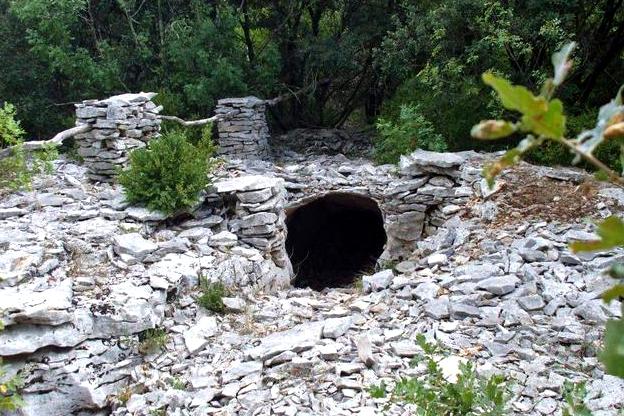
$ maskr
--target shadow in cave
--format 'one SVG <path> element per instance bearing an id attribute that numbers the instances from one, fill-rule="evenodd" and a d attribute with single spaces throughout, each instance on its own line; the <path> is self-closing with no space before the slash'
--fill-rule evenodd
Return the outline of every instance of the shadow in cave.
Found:
<path id="1" fill-rule="evenodd" d="M 374 269 L 377 260 L 383 251 L 386 240 L 382 214 L 376 202 L 368 197 L 345 193 L 331 193 L 316 199 L 306 204 L 287 212 L 286 224 L 288 229 L 286 248 L 295 272 L 294 287 L 309 287 L 316 290 L 321 290 L 327 287 L 344 287 L 352 284 L 359 274 L 370 272 Z"/>

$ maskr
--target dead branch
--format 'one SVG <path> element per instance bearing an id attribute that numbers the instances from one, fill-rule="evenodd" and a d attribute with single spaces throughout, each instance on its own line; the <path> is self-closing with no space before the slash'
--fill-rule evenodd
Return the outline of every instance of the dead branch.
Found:
<path id="1" fill-rule="evenodd" d="M 46 140 L 25 142 L 19 145 L 23 150 L 27 151 L 40 150 L 50 146 L 55 147 L 61 145 L 63 141 L 78 134 L 88 132 L 93 128 L 90 125 L 84 124 L 61 132 L 55 135 L 52 139 Z M 12 146 L 0 150 L 0 160 L 11 155 L 13 151 L 17 146 Z"/>
<path id="2" fill-rule="evenodd" d="M 296 91 L 290 91 L 286 93 L 280 95 L 272 99 L 264 100 L 264 103 L 269 106 L 273 106 L 283 101 L 292 97 L 297 98 L 299 95 L 304 93 L 311 89 L 313 89 L 316 87 L 316 83 L 312 83 Z M 322 80 L 321 85 L 329 81 L 326 80 Z"/>
<path id="3" fill-rule="evenodd" d="M 189 127 L 205 125 L 212 122 L 218 121 L 222 119 L 226 119 L 233 115 L 237 111 L 232 111 L 222 114 L 218 114 L 209 118 L 203 119 L 198 120 L 186 121 L 176 116 L 160 115 L 158 117 L 159 119 L 177 122 L 178 123 L 186 127 Z"/>

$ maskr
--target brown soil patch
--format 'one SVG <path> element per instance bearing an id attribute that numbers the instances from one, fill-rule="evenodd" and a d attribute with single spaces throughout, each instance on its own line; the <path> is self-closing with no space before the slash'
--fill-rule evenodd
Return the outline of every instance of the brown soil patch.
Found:
<path id="1" fill-rule="evenodd" d="M 601 184 L 593 179 L 588 175 L 577 183 L 567 180 L 560 180 L 541 175 L 540 171 L 531 166 L 520 165 L 502 175 L 501 179 L 504 181 L 503 188 L 489 198 L 498 205 L 499 211 L 493 222 L 493 226 L 502 226 L 524 221 L 575 222 L 581 219 L 594 216 L 597 212 L 596 205 L 601 201 L 598 194 Z"/>

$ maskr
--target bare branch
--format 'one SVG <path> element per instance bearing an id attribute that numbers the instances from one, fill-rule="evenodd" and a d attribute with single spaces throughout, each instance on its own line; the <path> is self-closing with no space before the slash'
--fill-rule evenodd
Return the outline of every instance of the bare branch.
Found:
<path id="1" fill-rule="evenodd" d="M 57 146 L 61 145 L 63 141 L 78 134 L 88 132 L 93 128 L 89 125 L 85 124 L 61 132 L 55 135 L 52 139 L 46 140 L 25 142 L 19 145 L 23 150 L 27 151 L 40 150 L 50 146 Z M 16 146 L 12 146 L 0 150 L 0 159 L 3 159 L 11 155 Z"/>
<path id="2" fill-rule="evenodd" d="M 176 116 L 159 115 L 158 118 L 164 120 L 173 121 L 178 123 L 186 127 L 189 127 L 205 125 L 212 122 L 218 121 L 222 119 L 226 119 L 235 114 L 237 111 L 232 111 L 222 114 L 218 114 L 212 117 L 198 120 L 186 121 Z"/>

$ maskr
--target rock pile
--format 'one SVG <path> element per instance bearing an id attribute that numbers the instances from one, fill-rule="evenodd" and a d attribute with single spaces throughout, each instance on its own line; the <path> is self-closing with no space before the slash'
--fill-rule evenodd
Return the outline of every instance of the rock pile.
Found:
<path id="1" fill-rule="evenodd" d="M 159 135 L 160 127 L 160 121 L 157 116 L 162 109 L 151 101 L 156 95 L 155 93 L 140 93 L 136 94 L 125 94 L 111 97 L 105 100 L 86 100 L 76 106 L 77 125 L 87 124 L 93 126 L 90 131 L 74 136 L 79 145 L 78 153 L 84 160 L 85 165 L 89 168 L 88 176 L 92 181 L 109 182 L 119 169 L 125 167 L 130 151 L 135 149 L 145 147 L 148 141 Z"/>
<path id="2" fill-rule="evenodd" d="M 264 100 L 251 96 L 240 98 L 229 98 L 219 100 L 215 111 L 216 115 L 225 114 L 229 115 L 217 123 L 219 146 L 219 153 L 233 158 L 248 159 L 266 159 L 269 154 L 269 132 L 265 114 L 266 105 Z"/>
<path id="3" fill-rule="evenodd" d="M 284 247 L 286 237 L 284 208 L 286 199 L 286 191 L 283 185 L 283 180 L 254 175 L 250 175 L 215 183 L 215 190 L 223 202 L 234 215 L 233 219 L 230 223 L 230 231 L 236 234 L 241 241 L 263 252 L 281 271 L 275 275 L 275 279 L 267 285 L 262 285 L 264 289 L 273 289 L 287 286 L 292 276 L 291 265 Z"/>
<path id="4" fill-rule="evenodd" d="M 599 416 L 613 416 L 622 411 L 624 381 L 604 374 L 596 355 L 601 343 L 605 320 L 620 316 L 620 303 L 603 304 L 599 295 L 610 284 L 602 270 L 624 257 L 622 250 L 578 256 L 568 250 L 568 241 L 594 239 L 593 226 L 582 218 L 562 223 L 509 215 L 515 222 L 490 222 L 491 213 L 498 209 L 496 196 L 487 200 L 474 173 L 482 161 L 470 154 L 415 154 L 404 160 L 399 170 L 341 156 L 309 158 L 295 156 L 276 165 L 265 161 L 231 162 L 222 167 L 208 200 L 187 218 L 170 219 L 124 202 L 121 189 L 111 184 L 88 184 L 86 169 L 65 161 L 56 162 L 55 175 L 37 178 L 32 191 L 11 194 L 0 201 L 0 303 L 5 331 L 0 333 L 0 350 L 10 375 L 17 372 L 25 380 L 23 415 L 112 414 L 120 416 L 233 414 L 322 415 L 403 415 L 415 412 L 410 405 L 371 397 L 367 389 L 384 381 L 391 389 L 398 377 L 419 375 L 423 368 L 409 365 L 419 351 L 414 336 L 421 334 L 445 347 L 456 363 L 469 358 L 482 374 L 502 373 L 511 383 L 508 413 L 541 416 L 561 413 L 564 381 L 588 381 L 587 405 Z M 289 288 L 266 293 L 283 269 L 276 247 L 283 236 L 283 206 L 322 191 L 364 192 L 379 201 L 389 218 L 387 227 L 422 234 L 404 259 L 362 278 L 362 288 L 328 288 L 321 292 Z M 197 305 L 199 278 L 222 281 L 232 289 L 223 301 L 228 313 L 220 316 Z M 605 188 L 594 205 L 596 218 L 620 212 L 617 190 Z M 391 220 L 393 201 L 412 212 L 425 212 L 420 231 Z M 164 332 L 163 347 L 147 353 L 140 347 L 154 326 Z"/>

